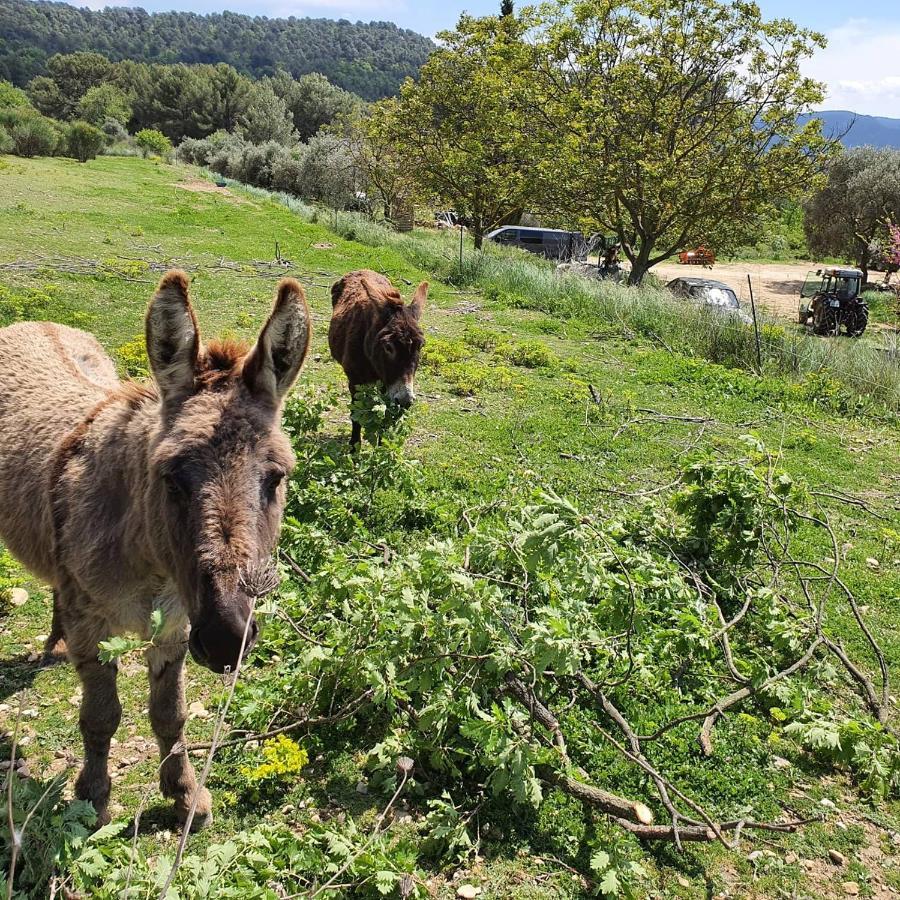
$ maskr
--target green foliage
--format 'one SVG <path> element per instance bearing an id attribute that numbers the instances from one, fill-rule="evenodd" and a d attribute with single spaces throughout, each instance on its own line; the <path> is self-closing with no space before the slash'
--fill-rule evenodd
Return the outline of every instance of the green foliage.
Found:
<path id="1" fill-rule="evenodd" d="M 684 516 L 686 528 L 684 543 L 694 557 L 721 571 L 743 571 L 750 564 L 758 550 L 765 525 L 776 509 L 772 502 L 767 472 L 749 465 L 735 466 L 729 461 L 706 459 L 687 466 L 683 480 L 686 487 L 675 497 L 674 508 Z M 793 483 L 788 475 L 781 474 L 772 488 L 778 496 L 786 498 L 792 493 Z M 750 451 L 760 456 L 762 449 L 754 438 L 745 438 Z"/>
<path id="2" fill-rule="evenodd" d="M 242 136 L 251 143 L 260 144 L 270 141 L 284 145 L 292 143 L 295 139 L 292 119 L 286 101 L 277 94 L 269 81 L 261 81 L 252 86 L 246 106 L 239 118 L 239 123 Z"/>
<path id="3" fill-rule="evenodd" d="M 5 548 L 0 547 L 0 611 L 5 611 L 9 603 L 11 590 L 21 584 L 23 580 L 22 573 L 17 563 Z"/>
<path id="4" fill-rule="evenodd" d="M 775 214 L 760 226 L 751 245 L 740 247 L 732 254 L 739 259 L 782 260 L 807 260 L 811 256 L 804 230 L 804 212 L 802 204 L 795 202 L 784 202 L 779 204 Z"/>
<path id="5" fill-rule="evenodd" d="M 537 34 L 518 64 L 536 76 L 529 80 L 524 106 L 541 112 L 528 118 L 537 133 L 530 140 L 542 151 L 537 163 L 547 190 L 543 202 L 549 214 L 574 216 L 588 230 L 615 234 L 631 264 L 630 283 L 639 283 L 650 266 L 687 246 L 703 243 L 721 252 L 743 244 L 774 211 L 774 201 L 798 200 L 820 172 L 829 148 L 815 119 L 799 125 L 798 116 L 823 99 L 820 85 L 801 76 L 801 63 L 823 44 L 822 36 L 784 19 L 765 21 L 756 6 L 694 0 L 676 12 L 666 0 L 621 5 L 603 0 L 560 0 L 539 12 L 522 14 Z M 560 80 L 557 73 L 568 66 L 579 73 L 578 79 Z M 760 114 L 759 99 L 775 86 L 764 114 Z"/>
<path id="6" fill-rule="evenodd" d="M 260 750 L 261 760 L 254 765 L 248 764 L 242 765 L 240 771 L 251 791 L 257 793 L 273 793 L 277 796 L 288 786 L 295 782 L 297 777 L 307 764 L 309 760 L 308 752 L 292 740 L 284 735 L 280 735 L 264 742 Z"/>
<path id="7" fill-rule="evenodd" d="M 897 737 L 878 724 L 863 720 L 845 719 L 835 715 L 834 711 L 823 713 L 804 711 L 799 718 L 785 726 L 785 732 L 793 736 L 823 761 L 848 768 L 866 795 L 880 803 L 900 793 L 900 744 Z"/>
<path id="8" fill-rule="evenodd" d="M 67 145 L 69 154 L 82 163 L 95 158 L 102 150 L 106 142 L 105 135 L 101 130 L 86 122 L 80 121 L 74 121 L 67 128 Z"/>
<path id="9" fill-rule="evenodd" d="M 441 46 L 432 54 L 416 81 L 406 81 L 397 100 L 380 104 L 371 111 L 376 130 L 390 135 L 396 148 L 423 193 L 433 195 L 456 210 L 469 223 L 478 249 L 484 235 L 508 216 L 527 205 L 531 197 L 534 147 L 521 125 L 522 110 L 515 105 L 521 91 L 522 73 L 508 65 L 509 56 L 516 51 L 518 30 L 513 17 L 476 19 L 463 15 L 455 31 L 440 34 Z"/>
<path id="10" fill-rule="evenodd" d="M 84 312 L 71 308 L 61 297 L 58 288 L 49 284 L 41 288 L 10 289 L 0 284 L 0 326 L 11 324 L 18 321 L 55 321 L 81 328 L 91 320 Z"/>
<path id="11" fill-rule="evenodd" d="M 59 141 L 59 136 L 51 119 L 25 111 L 26 112 L 7 119 L 6 128 L 12 143 L 12 153 L 26 158 L 51 155 L 56 151 Z"/>
<path id="12" fill-rule="evenodd" d="M 235 833 L 231 839 L 185 854 L 169 896 L 206 900 L 234 899 L 271 900 L 275 897 L 312 893 L 340 871 L 339 888 L 322 895 L 334 897 L 353 884 L 355 897 L 374 900 L 399 891 L 402 896 L 415 899 L 429 896 L 421 873 L 416 869 L 415 853 L 408 842 L 383 833 L 372 838 L 351 819 L 343 823 L 317 824 L 298 834 L 284 827 L 262 825 Z M 99 900 L 118 900 L 125 895 L 142 897 L 159 895 L 171 868 L 172 856 L 159 854 L 149 857 L 139 850 L 134 853 L 130 839 L 110 837 L 124 828 L 124 822 L 105 828 L 102 837 L 93 836 L 70 866 L 76 888 Z"/>
<path id="13" fill-rule="evenodd" d="M 261 78 L 281 68 L 297 77 L 310 73 L 321 73 L 334 83 L 371 101 L 394 93 L 406 77 L 414 77 L 434 47 L 432 40 L 384 21 L 368 23 L 301 17 L 282 18 L 172 12 L 124 16 L 112 9 L 98 10 L 60 7 L 51 3 L 8 0 L 0 9 L 0 76 L 21 85 L 45 71 L 59 75 L 52 53 L 69 54 L 102 46 L 111 60 L 134 60 L 143 65 L 164 58 L 174 62 L 191 63 L 200 58 L 220 60 L 230 68 Z M 72 92 L 75 100 L 101 79 L 79 81 Z M 75 75 L 95 72 L 86 66 L 70 67 Z"/>
<path id="14" fill-rule="evenodd" d="M 90 829 L 97 819 L 91 803 L 78 800 L 68 802 L 63 799 L 67 779 L 64 774 L 46 782 L 31 777 L 25 778 L 7 769 L 2 787 L 3 797 L 7 796 L 8 780 L 12 779 L 11 809 L 13 832 L 11 836 L 9 816 L 5 814 L 0 822 L 0 892 L 17 900 L 41 900 L 49 895 L 50 879 L 70 866 L 91 840 Z M 13 840 L 20 842 L 15 880 L 11 890 L 8 881 Z M 107 833 L 98 832 L 93 838 L 103 840 Z M 30 814 L 27 827 L 22 828 Z"/>
<path id="15" fill-rule="evenodd" d="M 0 108 L 18 108 L 30 106 L 30 102 L 26 93 L 12 84 L 8 81 L 0 80 Z"/>
<path id="16" fill-rule="evenodd" d="M 117 121 L 124 126 L 129 121 L 132 111 L 130 102 L 124 91 L 116 85 L 111 83 L 103 83 L 89 88 L 80 98 L 76 109 L 77 115 L 82 119 L 97 127 L 101 126 L 110 119 Z"/>
<path id="17" fill-rule="evenodd" d="M 876 254 L 878 241 L 887 239 L 889 226 L 900 220 L 900 150 L 888 148 L 860 147 L 846 151 L 830 162 L 827 183 L 805 204 L 805 231 L 812 253 L 821 256 L 835 256 L 854 263 L 864 270 L 868 270 L 872 256 Z"/>
<path id="18" fill-rule="evenodd" d="M 135 141 L 145 158 L 152 154 L 167 158 L 172 149 L 171 141 L 160 131 L 153 129 L 141 129 L 135 136 Z"/>
<path id="19" fill-rule="evenodd" d="M 0 155 L 8 153 L 13 149 L 13 142 L 12 138 L 7 130 L 4 126 L 0 125 Z"/>
<path id="20" fill-rule="evenodd" d="M 149 639 L 144 639 L 118 635 L 109 638 L 98 643 L 98 658 L 101 663 L 108 664 L 116 661 L 128 654 L 144 650 L 153 645 L 154 641 L 161 635 L 164 625 L 163 613 L 161 609 L 155 609 L 151 614 L 149 624 Z"/>

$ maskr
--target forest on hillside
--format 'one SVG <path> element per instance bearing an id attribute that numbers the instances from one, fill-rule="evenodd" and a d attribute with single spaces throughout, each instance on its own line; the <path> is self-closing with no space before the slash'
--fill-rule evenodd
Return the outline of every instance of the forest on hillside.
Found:
<path id="1" fill-rule="evenodd" d="M 429 39 L 388 22 L 354 23 L 324 19 L 254 17 L 228 12 L 210 15 L 179 12 L 148 14 L 144 9 L 117 7 L 95 12 L 60 3 L 25 0 L 0 0 L 0 77 L 21 86 L 44 72 L 47 60 L 54 54 L 88 50 L 100 52 L 110 59 L 165 63 L 228 63 L 243 73 L 259 77 L 284 69 L 296 77 L 318 71 L 335 84 L 372 101 L 395 93 L 405 77 L 415 75 L 435 47 Z"/>

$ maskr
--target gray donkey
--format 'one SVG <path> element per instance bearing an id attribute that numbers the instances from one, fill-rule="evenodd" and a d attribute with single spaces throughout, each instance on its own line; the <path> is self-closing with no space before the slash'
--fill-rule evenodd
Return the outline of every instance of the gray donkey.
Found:
<path id="1" fill-rule="evenodd" d="M 0 538 L 25 566 L 54 588 L 54 625 L 49 645 L 62 637 L 83 686 L 80 720 L 85 760 L 76 783 L 76 796 L 92 801 L 101 822 L 108 821 L 110 740 L 121 721 L 115 665 L 98 662 L 98 642 L 126 631 L 149 637 L 151 612 L 162 609 L 164 626 L 146 655 L 150 682 L 149 714 L 161 753 L 160 786 L 183 822 L 196 796 L 196 820 L 201 825 L 211 817 L 211 796 L 198 785 L 186 753 L 178 750 L 186 718 L 182 667 L 188 647 L 196 661 L 216 672 L 233 669 L 255 640 L 258 628 L 251 615 L 252 585 L 267 569 L 278 534 L 285 500 L 284 479 L 295 461 L 280 425 L 282 400 L 300 371 L 309 345 L 310 319 L 303 289 L 293 278 L 278 284 L 274 308 L 252 350 L 231 341 L 202 344 L 184 273 L 172 270 L 163 277 L 146 315 L 146 344 L 155 385 L 121 384 L 109 359 L 93 336 L 52 323 L 20 323 L 0 330 Z"/>

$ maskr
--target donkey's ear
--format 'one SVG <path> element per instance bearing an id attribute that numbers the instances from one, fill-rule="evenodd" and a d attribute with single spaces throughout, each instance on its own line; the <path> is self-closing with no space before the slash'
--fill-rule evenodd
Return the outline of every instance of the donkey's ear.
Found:
<path id="1" fill-rule="evenodd" d="M 243 372 L 246 383 L 253 393 L 267 395 L 277 402 L 281 400 L 294 382 L 307 355 L 311 333 L 310 316 L 303 287 L 294 278 L 285 278 L 278 284 L 274 308 L 261 333 L 255 346 L 245 361 Z"/>
<path id="2" fill-rule="evenodd" d="M 416 320 L 419 320 L 426 304 L 429 285 L 428 281 L 422 281 L 418 287 L 414 295 L 410 304 L 410 308 Z"/>
<path id="3" fill-rule="evenodd" d="M 165 402 L 180 399 L 193 391 L 194 380 L 200 351 L 200 334 L 196 318 L 189 299 L 187 274 L 179 270 L 170 270 L 163 276 L 156 293 L 151 300 L 146 316 L 145 333 L 147 352 L 153 374 Z"/>

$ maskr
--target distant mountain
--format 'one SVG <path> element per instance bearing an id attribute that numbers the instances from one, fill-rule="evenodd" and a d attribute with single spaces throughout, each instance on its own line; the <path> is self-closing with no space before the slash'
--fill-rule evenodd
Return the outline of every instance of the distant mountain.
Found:
<path id="1" fill-rule="evenodd" d="M 900 149 L 900 119 L 855 114 L 851 111 L 823 111 L 803 117 L 803 121 L 813 118 L 821 118 L 824 123 L 824 133 L 829 136 L 840 137 L 845 147 L 849 148 L 867 145 Z"/>
<path id="2" fill-rule="evenodd" d="M 241 72 L 257 77 L 273 74 L 280 67 L 297 76 L 313 72 L 324 74 L 330 81 L 371 101 L 394 94 L 407 76 L 415 76 L 435 46 L 430 39 L 387 22 L 355 23 L 325 19 L 252 17 L 228 12 L 208 15 L 180 12 L 148 13 L 141 8 L 111 7 L 98 11 L 42 0 L 0 0 L 0 77 L 21 86 L 44 70 L 46 60 L 54 54 L 96 50 L 114 61 L 125 59 L 162 63 L 229 63 Z"/>

